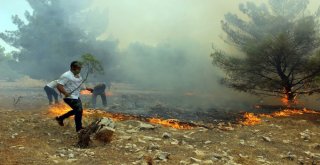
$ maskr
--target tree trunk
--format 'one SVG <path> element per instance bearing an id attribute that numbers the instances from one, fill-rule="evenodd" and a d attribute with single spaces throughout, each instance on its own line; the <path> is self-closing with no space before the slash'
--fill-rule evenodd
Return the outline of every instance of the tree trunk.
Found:
<path id="1" fill-rule="evenodd" d="M 285 91 L 286 89 L 285 94 L 285 96 L 287 100 L 287 103 L 286 103 L 289 107 L 296 104 L 295 100 L 296 94 L 291 91 L 291 88 L 286 88 Z"/>
<path id="2" fill-rule="evenodd" d="M 77 142 L 78 147 L 83 148 L 87 148 L 89 145 L 90 140 L 91 142 L 90 136 L 94 133 L 96 132 L 99 127 L 99 125 L 98 125 L 100 120 L 99 120 L 92 122 L 90 125 L 81 130 L 78 134 L 78 144 Z"/>

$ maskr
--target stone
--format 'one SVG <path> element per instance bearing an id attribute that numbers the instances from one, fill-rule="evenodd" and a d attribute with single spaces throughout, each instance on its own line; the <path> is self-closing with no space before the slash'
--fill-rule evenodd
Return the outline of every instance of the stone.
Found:
<path id="1" fill-rule="evenodd" d="M 155 144 L 151 143 L 147 148 L 147 149 L 153 151 L 161 149 L 159 148 L 161 147 L 157 144 Z"/>
<path id="2" fill-rule="evenodd" d="M 191 163 L 201 163 L 202 161 L 202 160 L 191 157 L 190 158 Z"/>
<path id="3" fill-rule="evenodd" d="M 139 127 L 138 125 L 139 130 L 152 130 L 156 128 L 156 126 L 149 124 L 141 122 L 140 123 Z"/>
<path id="4" fill-rule="evenodd" d="M 288 144 L 292 142 L 289 140 L 282 140 L 283 143 Z"/>
<path id="5" fill-rule="evenodd" d="M 154 141 L 161 141 L 162 139 L 149 136 L 143 136 L 144 141 L 145 140 Z"/>
<path id="6" fill-rule="evenodd" d="M 154 158 L 160 160 L 165 160 L 169 159 L 170 153 L 166 152 L 160 151 L 159 152 L 155 154 Z"/>
<path id="7" fill-rule="evenodd" d="M 166 132 L 164 134 L 163 132 L 162 138 L 164 139 L 168 139 L 172 137 L 172 135 Z"/>
<path id="8" fill-rule="evenodd" d="M 132 140 L 132 137 L 130 136 L 121 136 L 118 138 L 125 140 Z"/>
<path id="9" fill-rule="evenodd" d="M 201 164 L 206 165 L 210 165 L 214 164 L 212 160 L 205 160 L 201 162 L 203 163 Z"/>
<path id="10" fill-rule="evenodd" d="M 271 139 L 268 137 L 264 136 L 262 137 L 264 141 L 269 142 L 271 142 Z"/>
<path id="11" fill-rule="evenodd" d="M 98 130 L 95 134 L 95 139 L 96 139 L 103 142 L 108 143 L 110 143 L 112 139 L 113 135 L 115 131 L 116 130 L 112 128 L 107 126 L 104 126 L 104 127 Z"/>
<path id="12" fill-rule="evenodd" d="M 130 134 L 139 132 L 137 129 L 133 128 L 134 129 L 126 130 L 127 133 L 131 133 Z"/>
<path id="13" fill-rule="evenodd" d="M 196 150 L 193 152 L 197 155 L 196 156 L 202 157 L 206 156 L 205 152 L 197 149 L 198 150 Z"/>
<path id="14" fill-rule="evenodd" d="M 281 155 L 281 158 L 290 160 L 294 160 L 298 157 L 290 152 L 289 152 L 285 155 Z"/>

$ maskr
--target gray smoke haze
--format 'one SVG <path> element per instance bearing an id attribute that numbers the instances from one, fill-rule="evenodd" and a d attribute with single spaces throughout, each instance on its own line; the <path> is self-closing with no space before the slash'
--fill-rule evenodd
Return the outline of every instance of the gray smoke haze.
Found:
<path id="1" fill-rule="evenodd" d="M 108 72 L 104 77 L 113 81 L 131 83 L 143 89 L 152 89 L 175 92 L 182 94 L 188 92 L 208 96 L 208 103 L 212 103 L 225 102 L 237 100 L 240 102 L 257 102 L 258 98 L 235 92 L 220 85 L 218 82 L 222 75 L 221 71 L 213 66 L 210 54 L 212 51 L 212 45 L 221 49 L 231 51 L 237 53 L 236 49 L 224 43 L 223 39 L 224 35 L 220 22 L 228 12 L 240 14 L 238 7 L 240 3 L 244 3 L 248 0 L 227 1 L 199 0 L 141 0 L 137 1 L 127 0 L 84 0 L 80 1 L 72 0 L 67 1 L 61 1 L 60 6 L 63 12 L 59 14 L 70 27 L 69 30 L 78 29 L 87 34 L 89 40 L 101 42 L 90 45 L 87 49 L 81 49 L 78 53 L 94 50 L 92 53 L 97 54 Z M 59 60 L 67 63 L 62 70 L 68 69 L 69 59 L 79 57 L 75 55 L 65 60 L 64 55 L 55 57 Z M 319 6 L 320 2 L 316 0 L 311 0 L 309 6 L 312 11 L 317 9 L 312 7 Z M 258 3 L 267 2 L 267 0 L 256 1 Z M 112 58 L 105 58 L 104 55 L 112 56 Z M 109 68 L 110 62 L 115 66 Z M 70 54 L 74 53 L 71 49 Z"/>

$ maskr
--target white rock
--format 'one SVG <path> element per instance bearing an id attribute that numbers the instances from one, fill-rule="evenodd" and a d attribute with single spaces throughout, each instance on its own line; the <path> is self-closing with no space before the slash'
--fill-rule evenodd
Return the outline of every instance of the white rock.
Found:
<path id="1" fill-rule="evenodd" d="M 140 123 L 139 130 L 152 130 L 156 128 L 156 126 L 149 124 L 141 122 Z"/>
<path id="2" fill-rule="evenodd" d="M 212 143 L 212 141 L 208 141 L 210 140 L 206 141 L 205 140 L 204 144 L 208 144 Z"/>
<path id="3" fill-rule="evenodd" d="M 194 146 L 190 145 L 187 145 L 186 148 L 189 149 L 194 149 Z"/>
<path id="4" fill-rule="evenodd" d="M 139 131 L 134 128 L 133 129 L 127 130 L 126 131 L 126 132 L 131 134 L 132 133 L 137 133 Z"/>
<path id="5" fill-rule="evenodd" d="M 121 136 L 118 138 L 125 140 L 132 140 L 132 137 L 130 136 Z"/>
<path id="6" fill-rule="evenodd" d="M 151 151 L 158 150 L 160 149 L 160 146 L 157 144 L 155 144 L 151 143 L 147 148 L 149 150 L 153 150 Z"/>
<path id="7" fill-rule="evenodd" d="M 154 141 L 161 141 L 162 139 L 149 136 L 143 136 L 144 141 L 145 140 Z"/>
<path id="8" fill-rule="evenodd" d="M 70 158 L 74 158 L 74 154 L 73 153 L 69 153 L 68 156 Z"/>
<path id="9" fill-rule="evenodd" d="M 188 165 L 190 164 L 186 161 L 181 160 L 179 163 L 181 165 Z"/>
<path id="10" fill-rule="evenodd" d="M 203 163 L 201 164 L 206 165 L 210 165 L 214 164 L 212 160 L 205 160 L 201 162 Z"/>
<path id="11" fill-rule="evenodd" d="M 227 145 L 227 143 L 225 142 L 220 142 L 221 145 Z"/>
<path id="12" fill-rule="evenodd" d="M 262 137 L 264 141 L 269 142 L 271 142 L 271 139 L 268 137 L 264 136 Z"/>
<path id="13" fill-rule="evenodd" d="M 173 140 L 169 143 L 173 145 L 178 145 L 179 143 L 180 142 L 176 139 L 171 139 Z"/>
<path id="14" fill-rule="evenodd" d="M 282 140 L 282 142 L 286 144 L 291 143 L 291 141 L 289 140 Z"/>
<path id="15" fill-rule="evenodd" d="M 77 159 L 68 159 L 67 162 L 70 163 L 77 161 Z"/>
<path id="16" fill-rule="evenodd" d="M 157 154 L 156 152 L 155 159 L 161 160 L 165 160 L 169 159 L 170 153 L 166 152 L 159 151 Z"/>
<path id="17" fill-rule="evenodd" d="M 290 160 L 294 160 L 298 157 L 290 152 L 289 152 L 285 155 L 281 155 L 281 158 Z"/>
<path id="18" fill-rule="evenodd" d="M 197 149 L 197 150 L 194 151 L 194 152 L 196 155 L 197 156 L 203 157 L 206 156 L 205 152 Z"/>
<path id="19" fill-rule="evenodd" d="M 224 156 L 220 154 L 214 153 L 213 156 L 213 160 L 219 160 L 223 158 Z"/>
<path id="20" fill-rule="evenodd" d="M 201 163 L 202 161 L 202 160 L 191 157 L 190 158 L 191 163 Z"/>
<path id="21" fill-rule="evenodd" d="M 57 160 L 53 160 L 54 163 L 58 164 L 60 162 Z"/>
<path id="22" fill-rule="evenodd" d="M 172 137 L 172 135 L 166 132 L 164 134 L 163 132 L 162 138 L 164 139 L 168 139 Z"/>
<path id="23" fill-rule="evenodd" d="M 138 137 L 138 142 L 143 143 L 147 143 L 147 142 L 139 138 Z"/>
<path id="24" fill-rule="evenodd" d="M 11 135 L 11 139 L 12 137 L 14 139 L 18 134 L 19 133 L 15 133 Z"/>

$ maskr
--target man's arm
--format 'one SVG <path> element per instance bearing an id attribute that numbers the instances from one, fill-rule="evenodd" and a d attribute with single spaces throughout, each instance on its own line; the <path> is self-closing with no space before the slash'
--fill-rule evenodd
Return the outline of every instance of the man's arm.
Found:
<path id="1" fill-rule="evenodd" d="M 64 88 L 63 85 L 59 84 L 57 86 L 58 91 L 64 95 L 66 97 L 70 96 L 70 93 L 67 93 Z"/>

